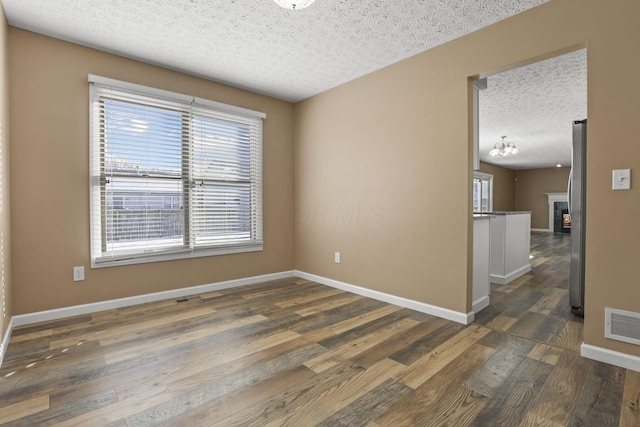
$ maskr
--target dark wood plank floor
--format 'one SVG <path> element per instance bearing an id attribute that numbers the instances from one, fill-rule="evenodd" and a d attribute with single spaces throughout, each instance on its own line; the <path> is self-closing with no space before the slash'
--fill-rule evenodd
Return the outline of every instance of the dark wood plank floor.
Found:
<path id="1" fill-rule="evenodd" d="M 429 425 L 520 426 L 639 426 L 640 374 L 579 357 L 583 321 L 571 315 L 568 305 L 568 236 L 538 233 L 532 234 L 533 272 L 507 285 L 492 285 L 492 305 L 479 314 L 476 321 L 468 327 L 296 278 L 192 296 L 181 302 L 172 300 L 15 328 L 0 374 L 0 424 L 28 426 L 64 425 L 85 426 L 425 426 Z"/>

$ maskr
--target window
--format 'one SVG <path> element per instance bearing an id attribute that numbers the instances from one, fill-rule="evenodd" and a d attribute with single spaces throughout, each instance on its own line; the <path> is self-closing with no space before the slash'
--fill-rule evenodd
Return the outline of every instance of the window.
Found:
<path id="1" fill-rule="evenodd" d="M 262 250 L 262 122 L 264 114 L 206 100 L 90 75 L 91 127 L 91 230 L 92 266 L 95 267 Z"/>
<path id="2" fill-rule="evenodd" d="M 474 172 L 473 185 L 473 212 L 491 212 L 493 209 L 492 193 L 493 189 L 493 175 L 477 171 Z"/>

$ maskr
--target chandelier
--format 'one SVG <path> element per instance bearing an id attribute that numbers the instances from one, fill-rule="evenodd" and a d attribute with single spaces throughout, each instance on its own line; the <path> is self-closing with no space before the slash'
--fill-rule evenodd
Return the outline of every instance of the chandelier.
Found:
<path id="1" fill-rule="evenodd" d="M 512 154 L 517 154 L 519 151 L 515 145 L 511 142 L 505 142 L 506 136 L 501 136 L 502 140 L 494 145 L 492 149 L 488 154 L 493 157 L 496 156 L 506 156 Z"/>
<path id="2" fill-rule="evenodd" d="M 284 8 L 293 10 L 297 10 L 305 8 L 311 5 L 316 0 L 274 0 L 278 5 Z"/>

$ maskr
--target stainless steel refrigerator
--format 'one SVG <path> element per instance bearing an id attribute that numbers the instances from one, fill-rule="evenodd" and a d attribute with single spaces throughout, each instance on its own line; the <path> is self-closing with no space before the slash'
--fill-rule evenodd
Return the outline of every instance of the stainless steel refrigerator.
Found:
<path id="1" fill-rule="evenodd" d="M 586 190 L 586 151 L 587 129 L 587 119 L 579 121 L 574 121 L 573 127 L 572 164 L 568 186 L 568 204 L 571 221 L 571 243 L 570 266 L 570 299 L 571 311 L 577 315 L 584 316 L 584 286 L 585 268 L 584 264 L 585 252 L 585 224 Z"/>

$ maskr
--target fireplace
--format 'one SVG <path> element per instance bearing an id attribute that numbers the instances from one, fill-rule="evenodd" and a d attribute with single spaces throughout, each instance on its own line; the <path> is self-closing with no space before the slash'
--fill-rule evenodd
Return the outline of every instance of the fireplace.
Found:
<path id="1" fill-rule="evenodd" d="M 568 202 L 557 202 L 557 200 L 554 204 L 553 229 L 554 233 L 570 233 L 571 229 L 571 220 L 568 209 Z"/>
<path id="2" fill-rule="evenodd" d="M 570 217 L 568 212 L 567 193 L 545 193 L 548 198 L 548 226 L 547 230 L 550 232 L 565 233 L 570 233 L 571 222 Z"/>

